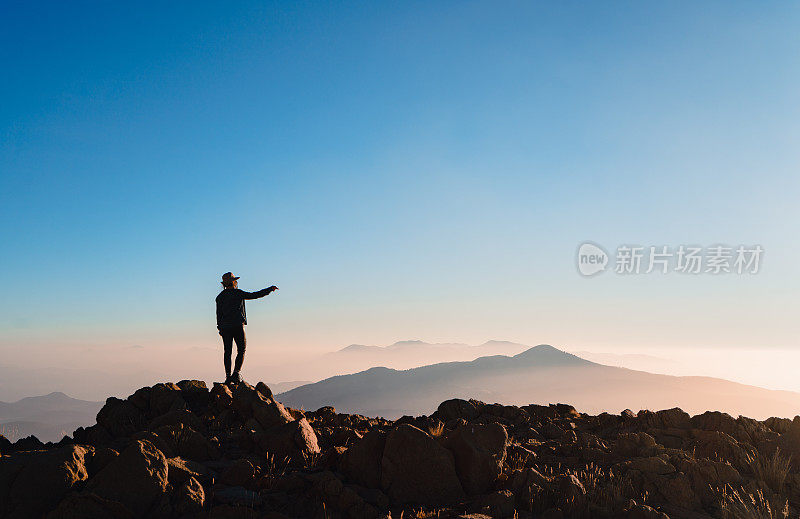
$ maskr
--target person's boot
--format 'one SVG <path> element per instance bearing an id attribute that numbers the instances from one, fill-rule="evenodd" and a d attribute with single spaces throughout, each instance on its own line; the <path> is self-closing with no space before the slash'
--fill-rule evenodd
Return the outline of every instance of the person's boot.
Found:
<path id="1" fill-rule="evenodd" d="M 229 374 L 227 374 L 226 377 L 224 384 L 224 385 L 228 385 L 231 383 L 232 379 L 231 375 Z"/>
<path id="2" fill-rule="evenodd" d="M 231 381 L 233 384 L 237 384 L 241 382 L 242 382 L 242 378 L 239 372 L 235 370 L 231 376 Z"/>

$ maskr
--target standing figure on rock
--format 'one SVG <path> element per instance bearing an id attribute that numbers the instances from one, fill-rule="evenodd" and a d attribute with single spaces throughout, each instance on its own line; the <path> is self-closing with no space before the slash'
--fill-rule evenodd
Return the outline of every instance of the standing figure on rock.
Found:
<path id="1" fill-rule="evenodd" d="M 233 381 L 237 382 L 241 380 L 240 372 L 243 364 L 246 342 L 244 327 L 247 323 L 246 319 L 245 300 L 261 298 L 278 289 L 275 285 L 255 292 L 248 292 L 238 289 L 238 277 L 233 276 L 232 272 L 227 272 L 221 276 L 223 289 L 216 298 L 216 305 L 217 327 L 223 340 L 224 352 L 224 363 L 226 376 L 225 385 Z M 232 347 L 234 340 L 237 347 L 237 353 L 233 373 L 231 373 L 231 365 Z"/>

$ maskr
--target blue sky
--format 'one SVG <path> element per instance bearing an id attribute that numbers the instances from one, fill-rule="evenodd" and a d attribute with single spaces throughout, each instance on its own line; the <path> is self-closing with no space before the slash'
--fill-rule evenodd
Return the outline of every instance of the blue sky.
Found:
<path id="1" fill-rule="evenodd" d="M 800 7 L 792 3 L 706 2 L 621 2 L 610 4 L 507 2 L 215 3 L 4 2 L 0 8 L 0 175 L 0 237 L 5 295 L 0 301 L 0 347 L 89 345 L 167 347 L 216 343 L 212 305 L 222 271 L 234 270 L 246 290 L 276 284 L 282 291 L 249 307 L 251 338 L 274 347 L 331 349 L 351 342 L 384 344 L 403 339 L 480 342 L 494 338 L 579 347 L 795 347 L 799 330 L 791 310 L 799 290 L 794 259 L 800 251 L 792 232 L 797 219 L 800 59 Z M 757 276 L 580 278 L 573 263 L 576 246 L 586 239 L 606 245 L 761 244 L 765 250 L 764 268 Z"/>

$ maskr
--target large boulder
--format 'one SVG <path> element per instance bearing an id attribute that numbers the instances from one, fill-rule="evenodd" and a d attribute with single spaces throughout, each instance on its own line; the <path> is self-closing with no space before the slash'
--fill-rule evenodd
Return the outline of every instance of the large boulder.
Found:
<path id="1" fill-rule="evenodd" d="M 460 399 L 451 399 L 443 402 L 438 406 L 437 413 L 437 417 L 441 420 L 446 422 L 452 420 L 461 419 L 470 420 L 476 418 L 480 412 L 477 406 L 471 401 Z"/>
<path id="2" fill-rule="evenodd" d="M 233 393 L 229 386 L 219 383 L 214 383 L 213 387 L 210 393 L 211 402 L 215 404 L 219 410 L 226 409 L 230 407 L 233 401 Z"/>
<path id="3" fill-rule="evenodd" d="M 175 511 L 180 515 L 185 515 L 198 516 L 203 512 L 203 508 L 205 501 L 205 493 L 203 487 L 196 478 L 191 477 L 180 486 L 176 491 L 173 497 Z"/>
<path id="4" fill-rule="evenodd" d="M 738 441 L 750 441 L 751 439 L 745 428 L 729 415 L 718 411 L 707 411 L 699 415 L 693 416 L 690 420 L 691 426 L 701 430 L 722 432 L 732 437 Z"/>
<path id="5" fill-rule="evenodd" d="M 272 427 L 266 430 L 256 432 L 253 437 L 254 441 L 261 453 L 265 452 L 269 455 L 275 455 L 277 460 L 286 457 L 298 461 L 321 453 L 316 434 L 307 420 L 304 418 L 281 425 Z"/>
<path id="6" fill-rule="evenodd" d="M 686 445 L 685 450 L 693 452 L 694 456 L 698 459 L 722 460 L 730 462 L 738 471 L 747 471 L 749 467 L 748 454 L 752 451 L 752 447 L 746 444 L 741 444 L 731 436 L 721 431 L 706 430 L 696 431 L 696 437 Z"/>
<path id="7" fill-rule="evenodd" d="M 115 438 L 126 437 L 144 428 L 146 421 L 146 417 L 143 411 L 128 401 L 112 397 L 107 399 L 105 404 L 97 414 L 97 424 L 103 427 Z"/>
<path id="8" fill-rule="evenodd" d="M 459 425 L 447 438 L 447 447 L 453 452 L 456 470 L 464 490 L 469 494 L 483 494 L 489 492 L 502 471 L 502 467 L 506 457 L 506 444 L 508 440 L 508 435 L 505 427 L 497 423 L 481 424 L 466 424 Z"/>
<path id="9" fill-rule="evenodd" d="M 644 432 L 636 433 L 623 433 L 619 435 L 612 450 L 614 458 L 622 460 L 633 457 L 643 457 L 656 455 L 662 450 L 657 444 L 654 438 L 650 435 Z"/>
<path id="10" fill-rule="evenodd" d="M 209 474 L 208 470 L 205 466 L 198 462 L 190 460 L 185 460 L 179 457 L 167 458 L 168 470 L 168 478 L 169 484 L 176 488 L 184 483 L 191 478 L 201 479 L 205 479 Z"/>
<path id="11" fill-rule="evenodd" d="M 379 488 L 381 483 L 381 465 L 387 434 L 382 430 L 373 430 L 364 435 L 362 439 L 356 442 L 343 453 L 339 465 L 340 470 L 351 480 L 370 488 Z"/>
<path id="12" fill-rule="evenodd" d="M 187 408 L 187 404 L 183 397 L 181 389 L 177 384 L 171 383 L 160 383 L 155 385 L 150 389 L 149 396 L 149 416 L 156 417 L 165 414 L 170 411 Z"/>
<path id="13" fill-rule="evenodd" d="M 9 456 L 0 457 L 0 517 L 38 517 L 55 507 L 66 494 L 80 483 L 88 478 L 87 466 L 93 453 L 93 448 L 79 445 L 71 445 L 48 451 L 39 451 L 19 452 Z"/>
<path id="14" fill-rule="evenodd" d="M 189 426 L 180 423 L 176 425 L 165 425 L 160 427 L 155 431 L 160 441 L 163 441 L 169 454 L 196 461 L 205 461 L 219 458 L 218 449 L 203 435 Z"/>
<path id="15" fill-rule="evenodd" d="M 409 424 L 403 424 L 391 430 L 387 436 L 381 466 L 381 483 L 383 488 L 392 499 L 401 503 L 422 504 L 433 506 L 444 505 L 455 502 L 465 496 L 456 472 L 452 453 L 423 431 Z"/>
<path id="16" fill-rule="evenodd" d="M 153 444 L 145 440 L 137 440 L 124 450 L 92 479 L 87 484 L 87 490 L 105 499 L 122 503 L 138 516 L 144 515 L 162 496 L 167 488 L 168 478 L 168 467 L 166 457 Z"/>
<path id="17" fill-rule="evenodd" d="M 637 417 L 645 428 L 650 429 L 664 429 L 675 428 L 682 429 L 691 427 L 692 423 L 689 414 L 677 407 L 669 409 L 654 412 L 646 410 L 642 410 L 637 413 Z"/>

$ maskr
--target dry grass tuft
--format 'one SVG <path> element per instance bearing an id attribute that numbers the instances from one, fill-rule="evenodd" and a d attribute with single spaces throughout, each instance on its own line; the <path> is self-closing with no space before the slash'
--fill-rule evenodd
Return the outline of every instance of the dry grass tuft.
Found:
<path id="1" fill-rule="evenodd" d="M 443 433 L 445 428 L 445 424 L 438 420 L 437 424 L 428 426 L 428 432 L 430 436 L 436 438 L 441 437 Z"/>
<path id="2" fill-rule="evenodd" d="M 782 491 L 784 484 L 790 468 L 791 456 L 786 457 L 781 454 L 780 449 L 776 449 L 771 456 L 763 455 L 757 451 L 753 454 L 747 454 L 747 461 L 756 478 L 766 483 L 774 492 L 779 493 Z"/>
<path id="3" fill-rule="evenodd" d="M 721 493 L 721 510 L 723 519 L 786 519 L 789 513 L 788 501 L 783 500 L 778 496 L 774 496 L 772 502 L 764 496 L 761 490 L 757 490 L 755 494 L 751 494 L 741 488 L 737 490 L 726 484 Z"/>

